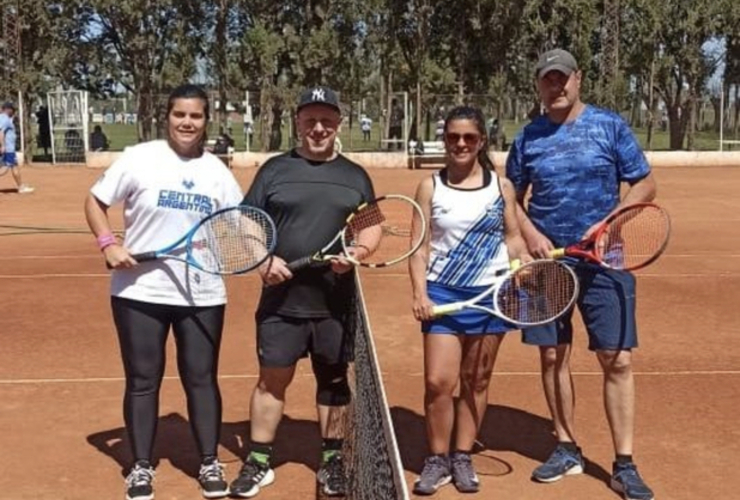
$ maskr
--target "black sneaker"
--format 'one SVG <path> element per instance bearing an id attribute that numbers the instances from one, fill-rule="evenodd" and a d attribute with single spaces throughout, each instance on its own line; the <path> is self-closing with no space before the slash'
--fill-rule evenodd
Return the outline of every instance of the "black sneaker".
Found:
<path id="1" fill-rule="evenodd" d="M 200 467 L 198 481 L 201 487 L 202 495 L 204 498 L 211 499 L 226 497 L 229 493 L 229 488 L 224 476 L 224 470 L 223 466 L 216 457 L 204 460 Z"/>
<path id="2" fill-rule="evenodd" d="M 653 492 L 645 483 L 638 472 L 636 466 L 632 463 L 619 464 L 615 462 L 613 465 L 613 472 L 611 480 L 611 487 L 616 491 L 622 493 L 625 500 L 653 500 L 654 496 Z"/>
<path id="3" fill-rule="evenodd" d="M 152 484 L 155 474 L 155 470 L 148 461 L 137 461 L 129 473 L 125 480 L 126 486 L 126 500 L 153 500 L 154 496 Z"/>
<path id="4" fill-rule="evenodd" d="M 346 486 L 347 482 L 344 470 L 344 463 L 340 453 L 336 453 L 327 460 L 321 467 L 317 473 L 317 480 L 322 486 L 323 494 L 329 497 L 344 497 L 346 494 Z"/>
<path id="5" fill-rule="evenodd" d="M 250 498 L 258 494 L 261 488 L 274 482 L 275 477 L 274 472 L 268 465 L 260 464 L 248 458 L 244 463 L 237 478 L 231 484 L 229 488 L 231 495 L 242 498 Z"/>

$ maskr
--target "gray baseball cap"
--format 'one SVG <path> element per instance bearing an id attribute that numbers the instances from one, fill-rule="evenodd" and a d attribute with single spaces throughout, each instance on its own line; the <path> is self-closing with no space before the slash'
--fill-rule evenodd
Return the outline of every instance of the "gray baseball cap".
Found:
<path id="1" fill-rule="evenodd" d="M 561 49 L 553 49 L 542 54 L 539 59 L 535 69 L 536 75 L 538 79 L 543 77 L 549 72 L 555 70 L 559 71 L 566 75 L 569 75 L 578 70 L 578 65 L 573 55 L 568 51 Z"/>

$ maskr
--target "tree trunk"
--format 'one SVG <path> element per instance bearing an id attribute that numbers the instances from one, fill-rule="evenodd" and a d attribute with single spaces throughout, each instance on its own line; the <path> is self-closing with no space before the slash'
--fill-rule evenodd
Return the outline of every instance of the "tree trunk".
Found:
<path id="1" fill-rule="evenodd" d="M 683 139 L 684 137 L 682 123 L 684 113 L 682 113 L 680 105 L 675 104 L 667 107 L 667 110 L 669 122 L 669 146 L 670 150 L 681 150 L 683 147 Z"/>
<path id="2" fill-rule="evenodd" d="M 732 129 L 733 133 L 733 138 L 737 140 L 738 132 L 740 125 L 740 120 L 739 122 L 740 114 L 740 84 L 735 84 L 734 114 L 733 121 Z M 725 99 L 726 104 L 730 99 Z M 729 94 L 729 88 L 728 90 L 728 96 Z"/>
<path id="3" fill-rule="evenodd" d="M 275 104 L 272 108 L 272 116 L 273 114 L 271 131 L 269 143 L 269 151 L 279 151 L 281 147 L 282 141 L 282 106 L 279 104 Z"/>
<path id="4" fill-rule="evenodd" d="M 686 144 L 687 150 L 692 151 L 694 150 L 694 146 L 696 133 L 697 101 L 695 92 L 695 88 L 692 84 L 690 91 L 688 102 L 688 108 L 686 117 L 686 128 L 685 126 Z"/>
<path id="5" fill-rule="evenodd" d="M 152 136 L 151 132 L 152 130 L 152 97 L 150 89 L 145 88 L 138 91 L 136 96 L 137 100 L 137 118 L 138 138 L 139 142 L 143 142 L 151 140 Z"/>
<path id="6" fill-rule="evenodd" d="M 273 98 L 272 100 L 271 92 L 265 83 L 263 83 L 260 93 L 260 111 L 259 118 L 262 122 L 260 133 L 260 142 L 261 146 L 260 151 L 265 152 L 269 151 L 270 138 L 272 127 L 273 114 L 271 113 Z"/>

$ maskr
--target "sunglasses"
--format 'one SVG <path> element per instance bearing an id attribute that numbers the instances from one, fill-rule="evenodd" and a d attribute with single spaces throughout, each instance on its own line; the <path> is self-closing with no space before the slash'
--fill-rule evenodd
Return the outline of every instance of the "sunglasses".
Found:
<path id="1" fill-rule="evenodd" d="M 467 147 L 474 147 L 478 145 L 481 141 L 481 137 L 479 134 L 469 133 L 462 134 L 454 133 L 445 133 L 445 141 L 450 145 L 457 145 L 461 139 L 461 137 Z"/>

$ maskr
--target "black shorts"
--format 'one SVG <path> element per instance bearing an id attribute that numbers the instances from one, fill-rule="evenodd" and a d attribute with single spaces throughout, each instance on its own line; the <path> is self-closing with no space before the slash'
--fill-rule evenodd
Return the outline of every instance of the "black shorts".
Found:
<path id="1" fill-rule="evenodd" d="M 275 315 L 260 318 L 257 325 L 257 349 L 260 366 L 271 367 L 288 367 L 296 364 L 298 360 L 310 354 L 313 360 L 330 365 L 353 362 L 351 339 L 343 322 L 336 318 L 329 317 L 323 318 L 298 318 Z"/>

